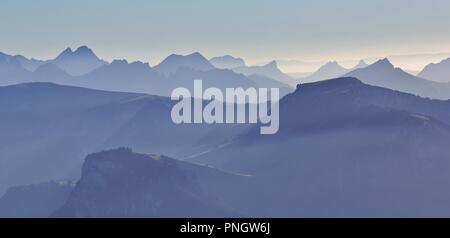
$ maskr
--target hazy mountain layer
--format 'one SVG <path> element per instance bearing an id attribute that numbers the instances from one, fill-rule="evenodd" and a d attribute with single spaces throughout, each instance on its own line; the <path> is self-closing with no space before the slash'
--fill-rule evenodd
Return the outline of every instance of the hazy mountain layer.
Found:
<path id="1" fill-rule="evenodd" d="M 65 203 L 75 185 L 68 182 L 46 182 L 37 184 L 12 187 L 8 190 L 4 196 L 0 198 L 0 217 L 7 218 L 43 218 L 48 217 Z"/>
<path id="2" fill-rule="evenodd" d="M 355 77 L 367 84 L 378 86 L 409 93 L 419 96 L 437 99 L 450 99 L 450 83 L 440 83 L 420 78 L 407 73 L 399 68 L 395 68 L 389 61 L 388 59 L 383 59 L 365 68 L 357 69 L 346 74 L 345 76 Z"/>
<path id="3" fill-rule="evenodd" d="M 227 211 L 226 204 L 227 196 L 226 191 L 236 193 L 245 181 L 246 177 L 227 173 L 214 169 L 179 161 L 163 156 L 136 154 L 127 149 L 118 149 L 89 155 L 84 163 L 81 178 L 65 204 L 52 215 L 58 217 L 189 217 L 220 217 L 239 216 L 237 212 Z M 214 192 L 220 190 L 219 194 Z"/>
<path id="4" fill-rule="evenodd" d="M 448 58 L 436 64 L 432 63 L 426 66 L 417 76 L 423 78 L 438 82 L 442 82 L 449 83 L 450 81 L 450 58 Z"/>

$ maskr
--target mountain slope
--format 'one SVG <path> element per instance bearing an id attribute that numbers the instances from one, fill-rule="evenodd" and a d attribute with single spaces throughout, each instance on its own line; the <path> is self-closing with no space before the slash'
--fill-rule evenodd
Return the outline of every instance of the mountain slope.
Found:
<path id="1" fill-rule="evenodd" d="M 259 134 L 259 125 L 248 133 L 234 138 L 230 144 L 190 159 L 192 161 L 240 173 L 251 174 L 262 181 L 271 190 L 270 194 L 283 194 L 283 196 L 271 196 L 273 207 L 258 211 L 274 216 L 315 217 L 406 217 L 448 216 L 450 212 L 448 200 L 450 193 L 447 189 L 450 177 L 446 171 L 450 169 L 448 145 L 450 146 L 450 123 L 448 111 L 450 102 L 425 99 L 415 96 L 377 87 L 366 85 L 353 78 L 344 78 L 300 85 L 295 92 L 283 98 L 280 104 L 280 129 L 277 134 L 269 136 Z"/>
<path id="2" fill-rule="evenodd" d="M 275 60 L 265 65 L 261 66 L 243 66 L 231 69 L 235 72 L 243 74 L 247 76 L 253 75 L 257 75 L 264 76 L 271 79 L 276 80 L 286 85 L 290 85 L 291 86 L 295 85 L 295 83 L 293 79 L 289 76 L 280 71 Z"/>
<path id="3" fill-rule="evenodd" d="M 73 180 L 78 178 L 83 158 L 89 153 L 103 149 L 116 148 L 122 146 L 129 146 L 143 152 L 156 153 L 180 157 L 202 152 L 212 146 L 226 143 L 230 138 L 244 130 L 249 125 L 211 124 L 174 124 L 171 118 L 171 109 L 176 102 L 166 98 L 143 94 L 110 92 L 58 85 L 47 83 L 30 83 L 4 87 L 0 87 L 0 130 L 0 165 L 0 193 L 12 186 L 47 181 L 54 179 L 61 180 L 69 179 Z"/>
<path id="4" fill-rule="evenodd" d="M 125 103 L 138 98 L 143 98 L 142 94 L 115 93 L 63 86 L 46 83 L 30 83 L 4 87 L 0 87 L 0 128 L 1 132 L 0 137 L 0 165 L 0 193 L 10 186 L 33 183 L 58 179 L 75 178 L 78 173 L 76 168 L 80 166 L 82 158 L 101 144 L 124 123 L 131 118 L 140 107 L 139 102 Z M 99 110 L 107 105 L 114 105 L 113 109 Z M 151 97 L 147 96 L 147 101 L 153 101 Z"/>
<path id="5" fill-rule="evenodd" d="M 368 65 L 364 60 L 360 60 L 357 65 L 356 65 L 352 68 L 349 70 L 352 71 L 358 69 L 364 68 L 368 66 Z"/>
<path id="6" fill-rule="evenodd" d="M 213 169 L 175 160 L 164 156 L 148 155 L 134 153 L 130 150 L 124 148 L 92 154 L 88 156 L 83 166 L 82 176 L 67 201 L 53 216 L 58 217 L 183 217 L 225 217 L 233 215 L 219 204 L 222 197 L 215 197 L 219 194 L 211 194 L 212 190 L 205 190 L 205 185 L 212 182 L 219 187 L 226 181 L 230 183 L 245 179 L 245 177 L 229 174 Z"/>
<path id="7" fill-rule="evenodd" d="M 56 65 L 62 69 L 70 75 L 77 76 L 85 74 L 107 63 L 106 62 L 98 58 L 92 50 L 86 46 L 81 46 L 74 51 L 72 49 L 68 48 L 58 55 L 52 62 L 52 63 Z"/>
<path id="8" fill-rule="evenodd" d="M 55 211 L 66 202 L 66 200 L 74 187 L 74 184 L 67 182 L 48 182 L 39 184 L 11 187 L 0 199 L 0 217 L 7 218 L 30 218 L 34 217 L 39 218 L 47 218 Z"/>
<path id="9" fill-rule="evenodd" d="M 28 71 L 23 68 L 17 58 L 4 54 L 0 52 L 0 86 L 29 81 L 31 76 L 31 72 Z"/>
<path id="10" fill-rule="evenodd" d="M 448 58 L 436 64 L 432 63 L 426 66 L 418 75 L 418 77 L 424 78 L 430 80 L 438 82 L 442 82 L 449 83 L 450 81 L 450 58 Z"/>
<path id="11" fill-rule="evenodd" d="M 0 59 L 7 59 L 10 61 L 15 61 L 19 62 L 20 66 L 24 69 L 31 72 L 37 69 L 41 65 L 46 63 L 46 61 L 33 59 L 29 59 L 21 55 L 13 55 L 15 56 L 10 55 L 0 52 Z"/>
<path id="12" fill-rule="evenodd" d="M 450 84 L 440 83 L 427 80 L 408 74 L 399 68 L 395 68 L 389 61 L 388 59 L 383 59 L 378 61 L 371 65 L 365 68 L 355 70 L 346 74 L 345 76 L 355 77 L 367 84 L 383 87 L 414 94 L 419 96 L 440 99 L 450 99 Z"/>
<path id="13" fill-rule="evenodd" d="M 314 82 L 317 81 L 338 77 L 348 72 L 348 69 L 346 69 L 339 65 L 336 61 L 332 61 L 320 67 L 317 71 L 310 75 L 306 77 L 302 78 L 299 79 L 300 83 Z"/>

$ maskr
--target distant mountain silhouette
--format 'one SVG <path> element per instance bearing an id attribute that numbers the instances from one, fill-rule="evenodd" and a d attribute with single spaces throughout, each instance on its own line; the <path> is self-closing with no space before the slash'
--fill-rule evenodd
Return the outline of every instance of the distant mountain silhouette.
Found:
<path id="1" fill-rule="evenodd" d="M 440 99 L 450 99 L 450 84 L 440 83 L 434 82 L 414 76 L 405 72 L 399 68 L 395 68 L 389 60 L 386 58 L 376 62 L 373 64 L 365 68 L 353 70 L 345 75 L 355 77 L 367 84 L 383 87 L 414 94 L 419 96 Z"/>
<path id="2" fill-rule="evenodd" d="M 18 59 L 14 57 L 1 53 L 0 54 L 0 85 L 7 85 L 26 82 L 32 81 L 31 74 L 32 73 L 28 71 L 22 67 Z"/>
<path id="3" fill-rule="evenodd" d="M 277 59 L 276 61 L 279 68 L 284 72 L 288 72 L 289 75 L 298 75 L 310 73 L 315 71 L 323 65 L 323 62 L 318 61 L 308 62 L 310 61 L 294 60 Z"/>
<path id="4" fill-rule="evenodd" d="M 449 83 L 450 81 L 450 58 L 448 58 L 436 64 L 432 63 L 426 66 L 418 75 L 418 77 L 424 78 L 430 80 L 438 82 L 442 82 Z"/>
<path id="5" fill-rule="evenodd" d="M 32 75 L 33 81 L 42 82 L 46 82 L 51 81 L 55 83 L 66 84 L 70 83 L 72 79 L 72 77 L 67 73 L 54 64 L 52 63 L 45 63 L 40 66 L 34 71 Z"/>
<path id="6" fill-rule="evenodd" d="M 55 62 L 67 60 L 72 63 L 78 59 L 84 59 L 86 55 L 92 59 L 92 51 L 86 47 L 81 47 L 76 52 L 72 52 L 70 48 L 61 53 L 57 60 L 47 61 L 41 65 L 33 72 L 28 71 L 23 68 L 16 58 L 5 55 L 5 57 L 0 56 L 0 85 L 8 85 L 32 82 L 50 82 L 65 85 L 83 87 L 101 90 L 142 93 L 165 96 L 170 96 L 173 89 L 180 87 L 185 87 L 193 90 L 193 80 L 202 79 L 204 87 L 216 87 L 225 90 L 226 88 L 273 87 L 278 87 L 282 96 L 293 91 L 292 87 L 265 76 L 255 76 L 249 77 L 239 74 L 227 69 L 218 69 L 212 66 L 204 57 L 197 53 L 186 56 L 180 56 L 174 55 L 170 56 L 160 64 L 152 68 L 147 63 L 137 62 L 129 62 L 125 60 L 114 60 L 111 64 L 106 63 L 82 75 L 76 76 L 70 75 Z M 166 69 L 167 73 L 160 73 Z"/>
<path id="7" fill-rule="evenodd" d="M 261 66 L 243 66 L 231 69 L 235 72 L 243 74 L 247 76 L 254 75 L 258 75 L 267 77 L 278 81 L 286 85 L 290 85 L 291 86 L 295 85 L 295 81 L 289 76 L 280 71 L 277 65 L 276 61 L 271 61 L 271 62 L 265 65 Z"/>
<path id="8" fill-rule="evenodd" d="M 358 69 L 367 67 L 368 65 L 364 60 L 360 60 L 357 65 L 356 65 L 351 69 L 350 70 L 350 71 Z"/>
<path id="9" fill-rule="evenodd" d="M 254 82 L 257 86 L 257 87 L 264 88 L 278 88 L 280 92 L 280 97 L 284 96 L 292 92 L 293 90 L 292 86 L 281 82 L 279 81 L 263 75 L 253 74 L 255 75 L 251 75 L 247 76 L 247 78 Z"/>
<path id="10" fill-rule="evenodd" d="M 48 217 L 60 207 L 64 204 L 70 193 L 74 187 L 74 184 L 67 182 L 46 182 L 44 183 L 12 187 L 0 199 L 0 217 L 7 218 L 44 218 Z"/>
<path id="11" fill-rule="evenodd" d="M 46 83 L 30 83 L 4 87 L 0 87 L 0 113 L 2 117 L 0 121 L 0 142 L 4 147 L 0 148 L 0 195 L 8 187 L 24 184 L 31 184 L 44 181 L 77 178 L 76 167 L 80 165 L 80 159 L 86 155 L 84 151 L 93 151 L 123 123 L 133 116 L 138 108 L 130 106 L 128 110 L 124 109 L 120 114 L 114 111 L 99 110 L 102 106 L 110 104 L 120 106 L 122 102 L 143 96 L 139 94 L 115 93 L 63 86 Z M 60 159 L 63 154 L 65 159 Z"/>
<path id="12" fill-rule="evenodd" d="M 154 67 L 154 71 L 162 75 L 167 76 L 174 73 L 181 68 L 185 68 L 193 70 L 202 71 L 206 71 L 214 69 L 214 66 L 203 56 L 200 53 L 196 52 L 186 56 L 173 54 L 169 56 L 165 59 L 159 64 Z"/>
<path id="13" fill-rule="evenodd" d="M 193 81 L 198 79 L 203 80 L 203 87 L 215 87 L 224 90 L 227 88 L 272 87 L 276 87 L 280 88 L 280 95 L 285 95 L 293 90 L 290 86 L 280 83 L 272 79 L 260 77 L 247 77 L 227 69 L 219 69 L 212 67 L 208 61 L 200 54 L 196 53 L 188 56 L 170 56 L 160 64 L 152 68 L 147 65 L 140 62 L 136 62 L 129 64 L 125 61 L 113 61 L 110 65 L 106 65 L 72 81 L 72 85 L 104 90 L 134 92 L 165 96 L 170 96 L 173 89 L 180 87 L 184 87 L 193 90 Z M 168 72 L 162 69 L 172 68 Z"/>
<path id="14" fill-rule="evenodd" d="M 62 69 L 70 75 L 77 76 L 85 74 L 107 63 L 107 62 L 102 60 L 98 58 L 92 50 L 86 46 L 82 46 L 73 52 L 71 48 L 68 48 L 58 55 L 52 62 L 52 63 L 56 65 Z"/>
<path id="15" fill-rule="evenodd" d="M 26 70 L 31 72 L 35 70 L 41 65 L 46 63 L 47 61 L 33 59 L 29 59 L 21 55 L 13 55 L 15 56 L 10 55 L 0 52 L 0 58 L 5 59 L 5 58 L 11 61 L 12 60 L 19 62 L 21 67 Z"/>
<path id="16" fill-rule="evenodd" d="M 129 62 L 125 60 L 115 60 L 110 64 L 106 64 L 78 78 L 73 80 L 72 85 L 82 86 L 84 87 L 103 90 L 131 92 L 151 92 L 158 95 L 161 94 L 157 92 L 158 86 L 150 83 L 155 79 L 156 75 L 147 63 L 137 62 Z"/>
<path id="17" fill-rule="evenodd" d="M 14 56 L 20 63 L 23 68 L 29 71 L 34 71 L 40 66 L 46 63 L 48 63 L 49 62 L 45 60 L 41 60 L 33 59 L 34 58 L 29 59 L 21 55 L 18 55 Z"/>
<path id="18" fill-rule="evenodd" d="M 1 53 L 0 54 L 0 73 L 6 74 L 7 73 L 16 71 L 23 70 L 23 69 L 20 64 L 20 62 L 16 59 L 18 58 L 11 57 L 8 55 Z"/>
<path id="19" fill-rule="evenodd" d="M 231 69 L 239 67 L 245 67 L 246 65 L 243 59 L 242 58 L 238 58 L 228 55 L 224 55 L 226 56 L 222 56 L 214 57 L 209 60 L 214 67 L 222 69 Z"/>
<path id="20" fill-rule="evenodd" d="M 313 82 L 328 79 L 338 77 L 348 72 L 348 69 L 346 69 L 341 66 L 335 61 L 332 61 L 327 63 L 321 67 L 315 72 L 308 76 L 303 78 L 300 78 L 299 81 L 301 83 L 309 82 Z"/>
<path id="21" fill-rule="evenodd" d="M 206 188 L 211 188 L 213 182 L 218 186 L 224 181 L 232 182 L 234 178 L 239 176 L 226 173 L 213 169 L 175 160 L 164 156 L 137 154 L 128 149 L 121 148 L 88 155 L 83 166 L 81 178 L 65 204 L 52 215 L 56 217 L 176 217 L 227 217 L 234 214 L 222 207 Z"/>

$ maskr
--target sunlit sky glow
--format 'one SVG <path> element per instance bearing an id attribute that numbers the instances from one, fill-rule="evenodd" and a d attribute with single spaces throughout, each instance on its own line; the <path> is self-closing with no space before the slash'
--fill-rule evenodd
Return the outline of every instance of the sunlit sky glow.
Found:
<path id="1" fill-rule="evenodd" d="M 105 0 L 89 1 L 85 0 L 69 1 L 45 0 L 2 0 L 0 7 L 0 51 L 44 59 L 52 58 L 68 46 L 75 48 L 81 45 L 87 45 L 95 50 L 98 55 L 107 60 L 119 58 L 149 62 L 154 65 L 171 53 L 185 54 L 198 51 L 208 57 L 227 54 L 243 57 L 250 63 L 257 63 L 273 59 L 295 59 L 309 61 L 358 59 L 363 58 L 405 54 L 450 52 L 450 0 L 372 0 L 368 1 L 354 0 L 343 0 L 339 1 L 319 0 L 302 1 L 296 0 L 267 1 L 261 0 L 236 0 L 218 1 L 204 0 L 180 1 L 160 0 L 154 1 L 142 0 L 124 1 Z"/>

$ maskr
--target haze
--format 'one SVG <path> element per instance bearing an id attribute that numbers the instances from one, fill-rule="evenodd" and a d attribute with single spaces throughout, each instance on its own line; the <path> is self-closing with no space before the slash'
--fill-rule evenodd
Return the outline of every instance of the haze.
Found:
<path id="1" fill-rule="evenodd" d="M 268 1 L 254 0 L 242 1 L 232 0 L 219 2 L 202 0 L 192 1 L 108 1 L 104 0 L 94 1 L 81 0 L 75 1 L 53 1 L 7 0 L 2 2 L 0 28 L 2 32 L 0 39 L 0 51 L 15 53 L 37 58 L 51 58 L 68 46 L 90 45 L 101 56 L 107 60 L 125 57 L 129 60 L 139 60 L 156 64 L 169 54 L 174 53 L 185 54 L 198 51 L 209 57 L 227 54 L 243 57 L 250 63 L 258 63 L 276 59 L 293 59 L 311 61 L 342 60 L 341 61 L 383 56 L 427 53 L 433 54 L 450 52 L 450 16 L 448 12 L 450 2 L 443 0 L 426 1 L 408 0 L 390 1 L 386 0 L 368 1 L 345 0 L 341 1 L 327 1 L 323 0 L 309 1 Z M 407 68 L 418 70 L 423 67 L 423 63 L 409 62 Z"/>

